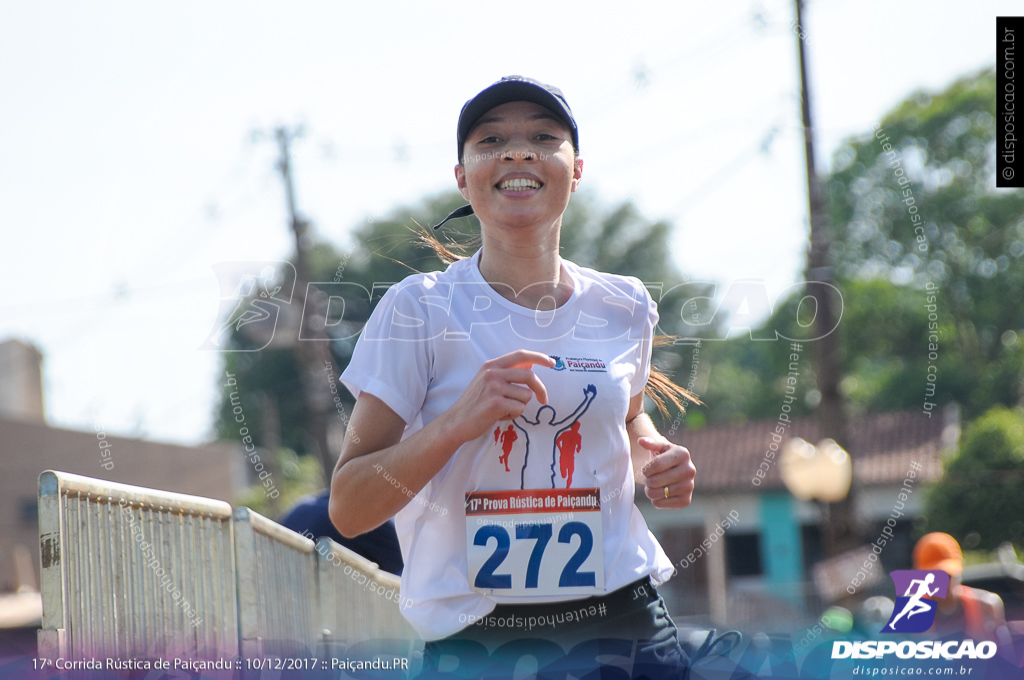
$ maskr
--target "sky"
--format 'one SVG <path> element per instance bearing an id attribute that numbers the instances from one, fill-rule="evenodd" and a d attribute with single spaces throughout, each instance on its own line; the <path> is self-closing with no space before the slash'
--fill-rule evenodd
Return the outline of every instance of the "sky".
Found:
<path id="1" fill-rule="evenodd" d="M 358 2 L 76 2 L 66 1 L 0 5 L 0 281 L 8 294 L 0 303 L 0 341 L 16 337 L 41 349 L 47 420 L 53 426 L 192 444 L 213 438 L 213 415 L 223 389 L 223 355 L 199 348 L 218 322 L 221 292 L 213 268 L 220 262 L 286 260 L 293 248 L 271 130 L 282 125 L 304 128 L 292 152 L 298 211 L 344 253 L 354 227 L 454 185 L 455 127 L 462 103 L 503 75 L 523 74 L 562 88 L 578 121 L 585 185 L 608 205 L 632 200 L 645 217 L 675 224 L 669 247 L 680 269 L 691 279 L 717 281 L 721 296 L 735 280 L 763 280 L 770 301 L 802 278 L 808 231 L 793 2 L 783 1 L 584 3 Z M 808 54 L 820 168 L 849 136 L 862 135 L 914 89 L 937 90 L 996 61 L 995 16 L 1015 14 L 1016 1 L 811 0 L 801 26 Z"/>

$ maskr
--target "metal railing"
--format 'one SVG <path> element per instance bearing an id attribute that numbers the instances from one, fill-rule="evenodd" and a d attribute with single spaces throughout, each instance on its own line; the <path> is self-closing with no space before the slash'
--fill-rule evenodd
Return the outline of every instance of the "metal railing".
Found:
<path id="1" fill-rule="evenodd" d="M 237 575 L 239 619 L 239 632 L 243 656 L 252 657 L 268 654 L 291 657 L 308 655 L 318 636 L 316 629 L 318 589 L 314 542 L 282 526 L 247 508 L 234 509 L 235 550 L 238 567 Z"/>
<path id="2" fill-rule="evenodd" d="M 38 637 L 39 658 L 169 658 L 214 659 L 227 657 L 302 656 L 312 652 L 340 653 L 352 645 L 373 640 L 379 649 L 399 656 L 409 654 L 418 643 L 416 634 L 399 612 L 399 578 L 380 570 L 377 565 L 326 538 L 314 542 L 246 508 L 234 509 L 220 501 L 103 481 L 62 472 L 46 471 L 40 476 L 39 513 L 43 622 Z"/>
<path id="3" fill-rule="evenodd" d="M 219 501 L 119 484 L 47 470 L 40 477 L 39 514 L 43 618 L 37 641 L 41 657 L 91 658 L 114 657 L 180 657 L 203 658 L 238 654 L 235 570 L 230 505 Z"/>
<path id="4" fill-rule="evenodd" d="M 372 562 L 328 538 L 320 538 L 316 544 L 321 592 L 321 627 L 327 644 L 347 647 L 356 642 L 369 639 L 392 642 L 389 652 L 400 655 L 404 654 L 402 641 L 408 642 L 404 646 L 406 652 L 418 635 L 400 613 L 400 605 L 407 606 L 408 602 L 400 601 L 400 578 L 381 570 Z"/>

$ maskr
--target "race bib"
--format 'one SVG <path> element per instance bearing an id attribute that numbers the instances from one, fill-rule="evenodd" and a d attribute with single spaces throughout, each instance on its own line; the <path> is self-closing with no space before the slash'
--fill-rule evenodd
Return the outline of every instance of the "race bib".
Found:
<path id="1" fill-rule="evenodd" d="M 466 494 L 466 523 L 468 574 L 470 585 L 474 590 L 496 595 L 527 596 L 590 595 L 604 593 L 603 543 L 599 488 L 537 490 L 479 491 Z"/>

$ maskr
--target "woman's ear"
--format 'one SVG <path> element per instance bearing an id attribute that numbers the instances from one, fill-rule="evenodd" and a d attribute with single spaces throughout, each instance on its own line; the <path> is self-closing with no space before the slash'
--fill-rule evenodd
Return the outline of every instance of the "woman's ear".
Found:
<path id="1" fill-rule="evenodd" d="M 583 158 L 574 158 L 574 167 L 573 178 L 571 186 L 571 191 L 574 192 L 578 189 L 582 178 L 583 166 Z"/>
<path id="2" fill-rule="evenodd" d="M 470 200 L 466 179 L 464 166 L 460 163 L 455 166 L 454 169 L 457 185 L 464 199 L 468 201 Z"/>

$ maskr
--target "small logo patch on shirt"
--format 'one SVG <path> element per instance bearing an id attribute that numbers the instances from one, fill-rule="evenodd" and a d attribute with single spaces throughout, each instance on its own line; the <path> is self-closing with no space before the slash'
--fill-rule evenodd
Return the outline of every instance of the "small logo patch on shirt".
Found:
<path id="1" fill-rule="evenodd" d="M 571 372 L 607 372 L 607 364 L 602 360 L 594 358 L 578 357 L 563 357 L 551 355 L 551 358 L 555 360 L 557 364 L 551 369 L 558 371 L 568 370 Z"/>

